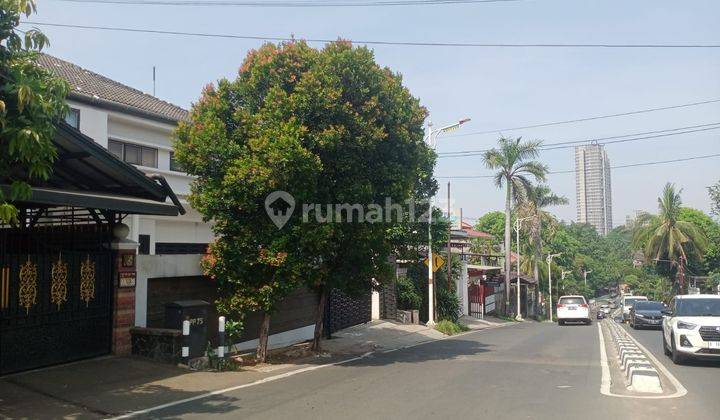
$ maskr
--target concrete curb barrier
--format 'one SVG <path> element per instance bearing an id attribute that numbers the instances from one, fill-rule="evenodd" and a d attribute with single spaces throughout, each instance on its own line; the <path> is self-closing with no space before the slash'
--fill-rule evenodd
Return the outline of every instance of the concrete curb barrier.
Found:
<path id="1" fill-rule="evenodd" d="M 628 389 L 640 393 L 662 393 L 663 391 L 659 373 L 658 372 L 642 350 L 627 336 L 627 332 L 613 322 L 608 324 L 620 365 L 623 370 L 628 383 Z"/>

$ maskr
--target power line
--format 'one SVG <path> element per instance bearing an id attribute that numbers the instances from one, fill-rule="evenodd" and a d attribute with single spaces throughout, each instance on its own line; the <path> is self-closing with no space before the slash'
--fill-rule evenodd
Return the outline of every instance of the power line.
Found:
<path id="1" fill-rule="evenodd" d="M 567 124 L 610 118 L 634 115 L 658 111 L 682 108 L 702 105 L 720 102 L 720 99 L 713 99 L 708 100 L 676 105 L 638 110 L 619 113 L 588 117 L 568 120 L 544 123 L 491 130 L 481 131 L 466 133 L 450 135 L 443 137 L 462 137 L 474 135 L 498 133 L 507 131 L 511 131 Z"/>
<path id="2" fill-rule="evenodd" d="M 704 155 L 699 156 L 661 161 L 655 161 L 639 163 L 635 163 L 623 165 L 611 166 L 611 169 L 620 169 L 625 168 L 647 166 L 661 164 L 690 161 L 695 160 L 712 158 L 716 157 L 720 157 L 720 153 L 716 154 Z M 495 175 L 470 175 L 464 176 L 436 176 L 436 178 L 451 179 L 472 179 L 495 178 Z M 560 171 L 551 171 L 547 174 L 558 174 L 575 173 L 575 170 L 564 170 Z"/>
<path id="3" fill-rule="evenodd" d="M 654 139 L 691 133 L 705 131 L 720 129 L 720 122 L 677 128 L 622 135 L 584 140 L 568 141 L 544 144 L 538 149 L 545 151 L 571 148 L 586 144 L 591 144 L 595 143 L 603 145 L 610 144 L 631 142 L 650 139 Z M 442 158 L 465 157 L 469 157 L 481 155 L 492 149 L 481 149 L 477 150 L 472 150 L 449 152 L 439 153 L 438 157 Z M 641 136 L 645 134 L 656 134 L 654 135 Z"/>
<path id="4" fill-rule="evenodd" d="M 605 48 L 640 49 L 649 48 L 653 49 L 712 48 L 720 48 L 720 44 L 571 44 L 549 43 L 485 43 L 463 42 L 422 42 L 400 41 L 356 40 L 347 39 L 350 43 L 368 45 L 401 46 L 434 47 L 462 47 L 485 48 Z M 271 41 L 292 41 L 303 40 L 307 42 L 330 43 L 341 39 L 317 38 L 304 38 L 269 36 L 242 35 L 196 32 L 172 31 L 137 28 L 67 24 L 44 22 L 23 21 L 22 24 L 79 29 L 113 31 L 196 37 L 254 40 Z M 505 129 L 505 131 L 537 127 L 537 125 L 517 128 Z M 494 129 L 491 133 L 499 131 Z M 482 134 L 478 132 L 469 134 Z M 546 124 L 553 125 L 558 123 Z"/>
<path id="5" fill-rule="evenodd" d="M 313 8 L 336 7 L 373 7 L 451 5 L 494 3 L 507 3 L 524 1 L 526 0 L 385 0 L 373 1 L 367 0 L 345 1 L 340 0 L 328 1 L 309 0 L 303 1 L 241 1 L 237 0 L 217 1 L 177 0 L 55 0 L 64 2 L 102 4 L 152 6 L 171 6 L 220 7 L 227 7 L 231 6 L 240 7 L 285 8 Z"/>

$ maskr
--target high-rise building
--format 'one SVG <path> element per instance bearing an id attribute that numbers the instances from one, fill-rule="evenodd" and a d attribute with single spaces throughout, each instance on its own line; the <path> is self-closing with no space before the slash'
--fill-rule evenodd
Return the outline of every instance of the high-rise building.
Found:
<path id="1" fill-rule="evenodd" d="M 576 180 L 577 218 L 578 223 L 586 223 L 592 225 L 600 235 L 605 235 L 612 230 L 612 208 L 610 164 L 603 146 L 598 144 L 592 144 L 585 146 L 579 146 L 575 148 Z"/>

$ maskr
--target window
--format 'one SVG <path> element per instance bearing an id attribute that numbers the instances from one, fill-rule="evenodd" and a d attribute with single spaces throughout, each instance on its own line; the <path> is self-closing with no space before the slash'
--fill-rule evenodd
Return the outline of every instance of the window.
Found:
<path id="1" fill-rule="evenodd" d="M 80 110 L 75 108 L 70 108 L 66 116 L 65 117 L 65 122 L 71 126 L 77 129 L 79 129 L 80 117 Z"/>
<path id="2" fill-rule="evenodd" d="M 150 235 L 142 234 L 141 233 L 138 237 L 139 246 L 138 253 L 141 255 L 146 255 L 150 254 Z"/>
<path id="3" fill-rule="evenodd" d="M 108 145 L 108 151 L 114 155 L 128 163 L 150 167 L 157 167 L 157 149 L 128 143 L 125 143 L 113 140 L 109 140 Z"/>
<path id="4" fill-rule="evenodd" d="M 571 304 L 575 304 L 580 305 L 585 304 L 585 299 L 582 297 L 564 297 L 559 300 L 558 304 L 567 305 Z"/>
<path id="5" fill-rule="evenodd" d="M 185 172 L 185 171 L 180 163 L 176 160 L 174 152 L 170 152 L 170 170 L 174 171 Z"/>

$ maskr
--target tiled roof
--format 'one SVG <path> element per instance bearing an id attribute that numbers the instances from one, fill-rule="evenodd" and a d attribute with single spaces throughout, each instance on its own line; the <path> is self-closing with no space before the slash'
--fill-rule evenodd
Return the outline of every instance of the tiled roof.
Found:
<path id="1" fill-rule="evenodd" d="M 83 68 L 74 64 L 46 54 L 39 54 L 38 63 L 69 83 L 71 90 L 69 98 L 84 102 L 88 102 L 103 106 L 115 107 L 128 112 L 170 122 L 188 119 L 188 111 L 178 106 L 161 100 L 153 96 Z"/>
<path id="2" fill-rule="evenodd" d="M 463 221 L 462 224 L 462 230 L 466 231 L 469 238 L 481 238 L 492 239 L 493 237 L 494 236 L 488 233 L 474 230 L 472 226 L 468 223 Z"/>

